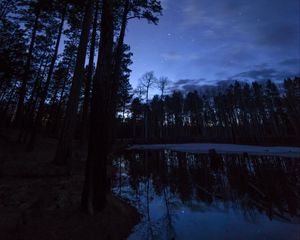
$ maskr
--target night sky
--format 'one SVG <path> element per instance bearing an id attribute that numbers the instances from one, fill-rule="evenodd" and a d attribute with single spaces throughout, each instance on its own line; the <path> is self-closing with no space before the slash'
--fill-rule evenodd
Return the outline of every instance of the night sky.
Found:
<path id="1" fill-rule="evenodd" d="M 164 9 L 158 25 L 148 24 L 145 20 L 131 21 L 128 26 L 126 42 L 130 45 L 133 53 L 133 59 L 131 82 L 134 88 L 139 78 L 146 72 L 153 70 L 157 77 L 166 76 L 179 87 L 183 84 L 198 85 L 209 85 L 221 80 L 235 79 L 244 80 L 260 80 L 271 79 L 275 81 L 292 76 L 299 75 L 300 71 L 300 0 L 179 0 L 163 0 L 162 4 Z"/>

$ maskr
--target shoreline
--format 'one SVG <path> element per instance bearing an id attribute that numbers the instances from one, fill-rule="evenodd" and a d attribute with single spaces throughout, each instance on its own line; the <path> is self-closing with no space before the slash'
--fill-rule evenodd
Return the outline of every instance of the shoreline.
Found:
<path id="1" fill-rule="evenodd" d="M 224 154 L 241 154 L 246 153 L 250 155 L 261 155 L 265 156 L 267 155 L 271 156 L 292 157 L 296 157 L 300 158 L 300 147 L 294 147 L 278 146 L 268 147 L 251 145 L 229 144 L 205 143 L 187 143 L 185 144 L 149 144 L 133 145 L 127 148 L 129 150 L 167 150 L 183 152 L 199 154 L 206 154 L 210 150 L 214 149 L 217 153 Z"/>

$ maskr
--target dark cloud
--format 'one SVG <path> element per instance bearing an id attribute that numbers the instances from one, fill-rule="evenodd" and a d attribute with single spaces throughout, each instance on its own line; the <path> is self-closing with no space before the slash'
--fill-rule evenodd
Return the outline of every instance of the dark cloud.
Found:
<path id="1" fill-rule="evenodd" d="M 299 32 L 297 31 L 296 30 L 294 26 L 289 25 L 285 24 L 286 25 L 271 26 L 267 26 L 267 28 L 263 28 L 257 37 L 259 43 L 269 46 L 279 46 L 283 47 L 284 46 L 288 46 L 292 45 L 299 44 Z"/>
<path id="2" fill-rule="evenodd" d="M 226 91 L 227 88 L 237 80 L 230 79 L 224 80 L 216 80 L 203 82 L 202 84 L 197 83 L 197 80 L 187 79 L 183 79 L 185 80 L 179 80 L 175 82 L 174 81 L 174 85 L 170 87 L 168 93 L 172 93 L 174 91 L 180 91 L 184 94 L 188 93 L 189 92 L 197 91 L 200 95 L 213 96 L 217 94 L 218 93 Z"/>
<path id="3" fill-rule="evenodd" d="M 201 79 L 182 79 L 175 81 L 173 81 L 169 88 L 169 90 L 170 92 L 178 90 L 181 91 L 185 92 L 195 90 L 199 88 L 201 86 L 205 84 L 210 81 L 208 81 L 204 78 L 199 78 Z"/>
<path id="4" fill-rule="evenodd" d="M 193 91 L 197 91 L 202 94 L 211 95 L 212 95 L 216 92 L 221 92 L 225 89 L 231 84 L 232 84 L 236 81 L 231 79 L 224 80 L 220 80 L 194 79 L 182 79 L 172 83 L 172 84 L 169 88 L 169 93 L 173 92 L 174 91 L 181 91 L 185 93 Z"/>
<path id="5" fill-rule="evenodd" d="M 173 82 L 172 85 L 173 88 L 181 88 L 187 85 L 202 85 L 208 81 L 204 78 L 199 78 L 201 79 L 181 79 Z"/>
<path id="6" fill-rule="evenodd" d="M 264 69 L 269 68 L 269 64 L 267 63 L 260 63 L 262 64 L 257 64 L 252 67 L 255 69 Z"/>
<path id="7" fill-rule="evenodd" d="M 285 78 L 293 76 L 293 74 L 279 71 L 277 69 L 271 68 L 267 68 L 263 69 L 258 69 L 242 72 L 231 77 L 230 79 L 245 80 L 266 80 L 270 79 L 275 81 L 282 80 Z"/>
<path id="8" fill-rule="evenodd" d="M 198 91 L 201 87 L 202 86 L 190 84 L 186 84 L 188 85 L 184 85 L 182 88 L 183 91 L 186 92 Z"/>
<path id="9" fill-rule="evenodd" d="M 174 91 L 180 91 L 185 94 L 186 93 L 196 91 L 202 94 L 209 92 L 211 89 L 215 89 L 216 87 L 214 85 L 210 85 L 206 84 L 205 85 L 193 84 L 189 83 L 191 84 L 178 85 L 174 85 L 172 86 L 168 89 L 168 93 L 172 93 Z M 193 80 L 189 80 L 192 82 L 193 82 Z"/>
<path id="10" fill-rule="evenodd" d="M 221 77 L 227 76 L 225 75 L 227 74 L 226 71 L 219 71 L 221 72 L 217 72 L 216 75 L 216 76 Z"/>
<path id="11" fill-rule="evenodd" d="M 162 57 L 164 58 L 162 59 L 169 60 L 175 60 L 173 61 L 177 60 L 181 60 L 183 57 L 179 54 L 175 52 L 170 52 L 166 53 L 162 53 L 161 56 Z"/>
<path id="12" fill-rule="evenodd" d="M 194 80 L 186 79 L 182 79 L 180 80 L 179 80 L 173 83 L 174 86 L 179 86 L 187 84 L 191 82 L 192 81 Z"/>
<path id="13" fill-rule="evenodd" d="M 300 69 L 300 58 L 294 58 L 292 59 L 287 59 L 283 61 L 279 62 L 279 65 L 288 66 L 298 66 Z"/>

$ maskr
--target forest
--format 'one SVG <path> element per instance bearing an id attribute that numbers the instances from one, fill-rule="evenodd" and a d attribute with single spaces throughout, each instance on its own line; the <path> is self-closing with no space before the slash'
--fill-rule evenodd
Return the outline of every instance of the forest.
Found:
<path id="1" fill-rule="evenodd" d="M 67 169 L 65 177 L 71 176 L 79 151 L 85 164 L 80 165 L 80 174 L 85 177 L 80 178 L 80 210 L 92 216 L 104 210 L 110 200 L 112 172 L 116 170 L 111 166 L 111 159 L 116 150 L 135 143 L 169 143 L 208 142 L 265 145 L 281 144 L 298 147 L 300 142 L 300 80 L 299 76 L 284 79 L 280 82 L 270 79 L 248 82 L 236 80 L 223 87 L 212 87 L 210 92 L 201 88 L 189 91 L 172 88 L 172 81 L 165 77 L 156 77 L 151 69 L 140 77 L 138 86 L 133 90 L 130 79 L 133 52 L 125 41 L 128 25 L 132 20 L 157 25 L 163 13 L 162 4 L 156 0 L 1 0 L 0 7 L 0 152 L 1 162 L 0 177 L 7 175 L 4 165 L 7 156 L 6 145 L 14 154 L 20 153 L 19 160 L 40 150 L 42 142 L 44 148 L 54 149 L 47 156 L 47 169 Z M 28 178 L 43 175 L 39 173 Z M 23 168 L 18 165 L 11 169 Z M 47 141 L 55 142 L 48 145 Z"/>
<path id="2" fill-rule="evenodd" d="M 117 104 L 120 98 L 118 92 L 123 90 L 121 86 L 128 85 L 130 57 L 129 47 L 124 43 L 127 22 L 131 19 L 144 19 L 156 24 L 162 9 L 159 1 L 96 1 L 92 0 L 84 1 L 12 1 L 1 1 L 1 79 L 0 83 L 1 99 L 1 124 L 18 129 L 18 142 L 26 144 L 28 152 L 33 150 L 38 137 L 38 133 L 45 131 L 58 138 L 58 145 L 53 163 L 59 165 L 66 165 L 72 156 L 72 140 L 78 128 L 81 133 L 81 142 L 89 142 L 86 172 L 86 182 L 82 202 L 83 207 L 92 212 L 96 209 L 101 210 L 105 204 L 106 180 L 106 161 L 113 141 L 112 134 Z M 96 68 L 94 64 L 96 49 L 98 54 Z M 89 53 L 87 67 L 85 67 L 87 52 Z M 66 38 L 62 44 L 62 35 Z M 58 51 L 63 48 L 62 54 Z"/>
<path id="3" fill-rule="evenodd" d="M 236 81 L 223 87 L 213 86 L 207 91 L 201 89 L 187 92 L 183 92 L 179 90 L 167 91 L 168 79 L 163 77 L 157 80 L 152 72 L 147 72 L 140 80 L 136 95 L 127 106 L 125 102 L 120 106 L 118 139 L 129 138 L 136 142 L 143 141 L 155 143 L 163 142 L 167 143 L 198 142 L 213 142 L 254 144 L 258 145 L 275 144 L 282 144 L 291 145 L 299 143 L 299 126 L 297 122 L 299 118 L 300 94 L 300 78 L 285 79 L 280 86 L 269 80 L 262 82 L 255 81 L 251 83 Z M 160 95 L 155 95 L 150 101 L 147 96 L 149 85 L 160 89 Z"/>

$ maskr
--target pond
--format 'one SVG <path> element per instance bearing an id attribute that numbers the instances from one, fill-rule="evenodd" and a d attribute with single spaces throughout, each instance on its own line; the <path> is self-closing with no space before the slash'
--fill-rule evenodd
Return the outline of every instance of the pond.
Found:
<path id="1" fill-rule="evenodd" d="M 114 194 L 128 201 L 139 210 L 143 217 L 140 223 L 136 225 L 128 239 L 291 239 L 300 239 L 300 159 L 268 156 L 250 156 L 246 154 L 236 155 L 219 155 L 213 152 L 209 154 L 196 154 L 168 151 L 127 151 L 114 158 L 113 165 L 116 175 L 113 181 L 113 190 Z"/>

